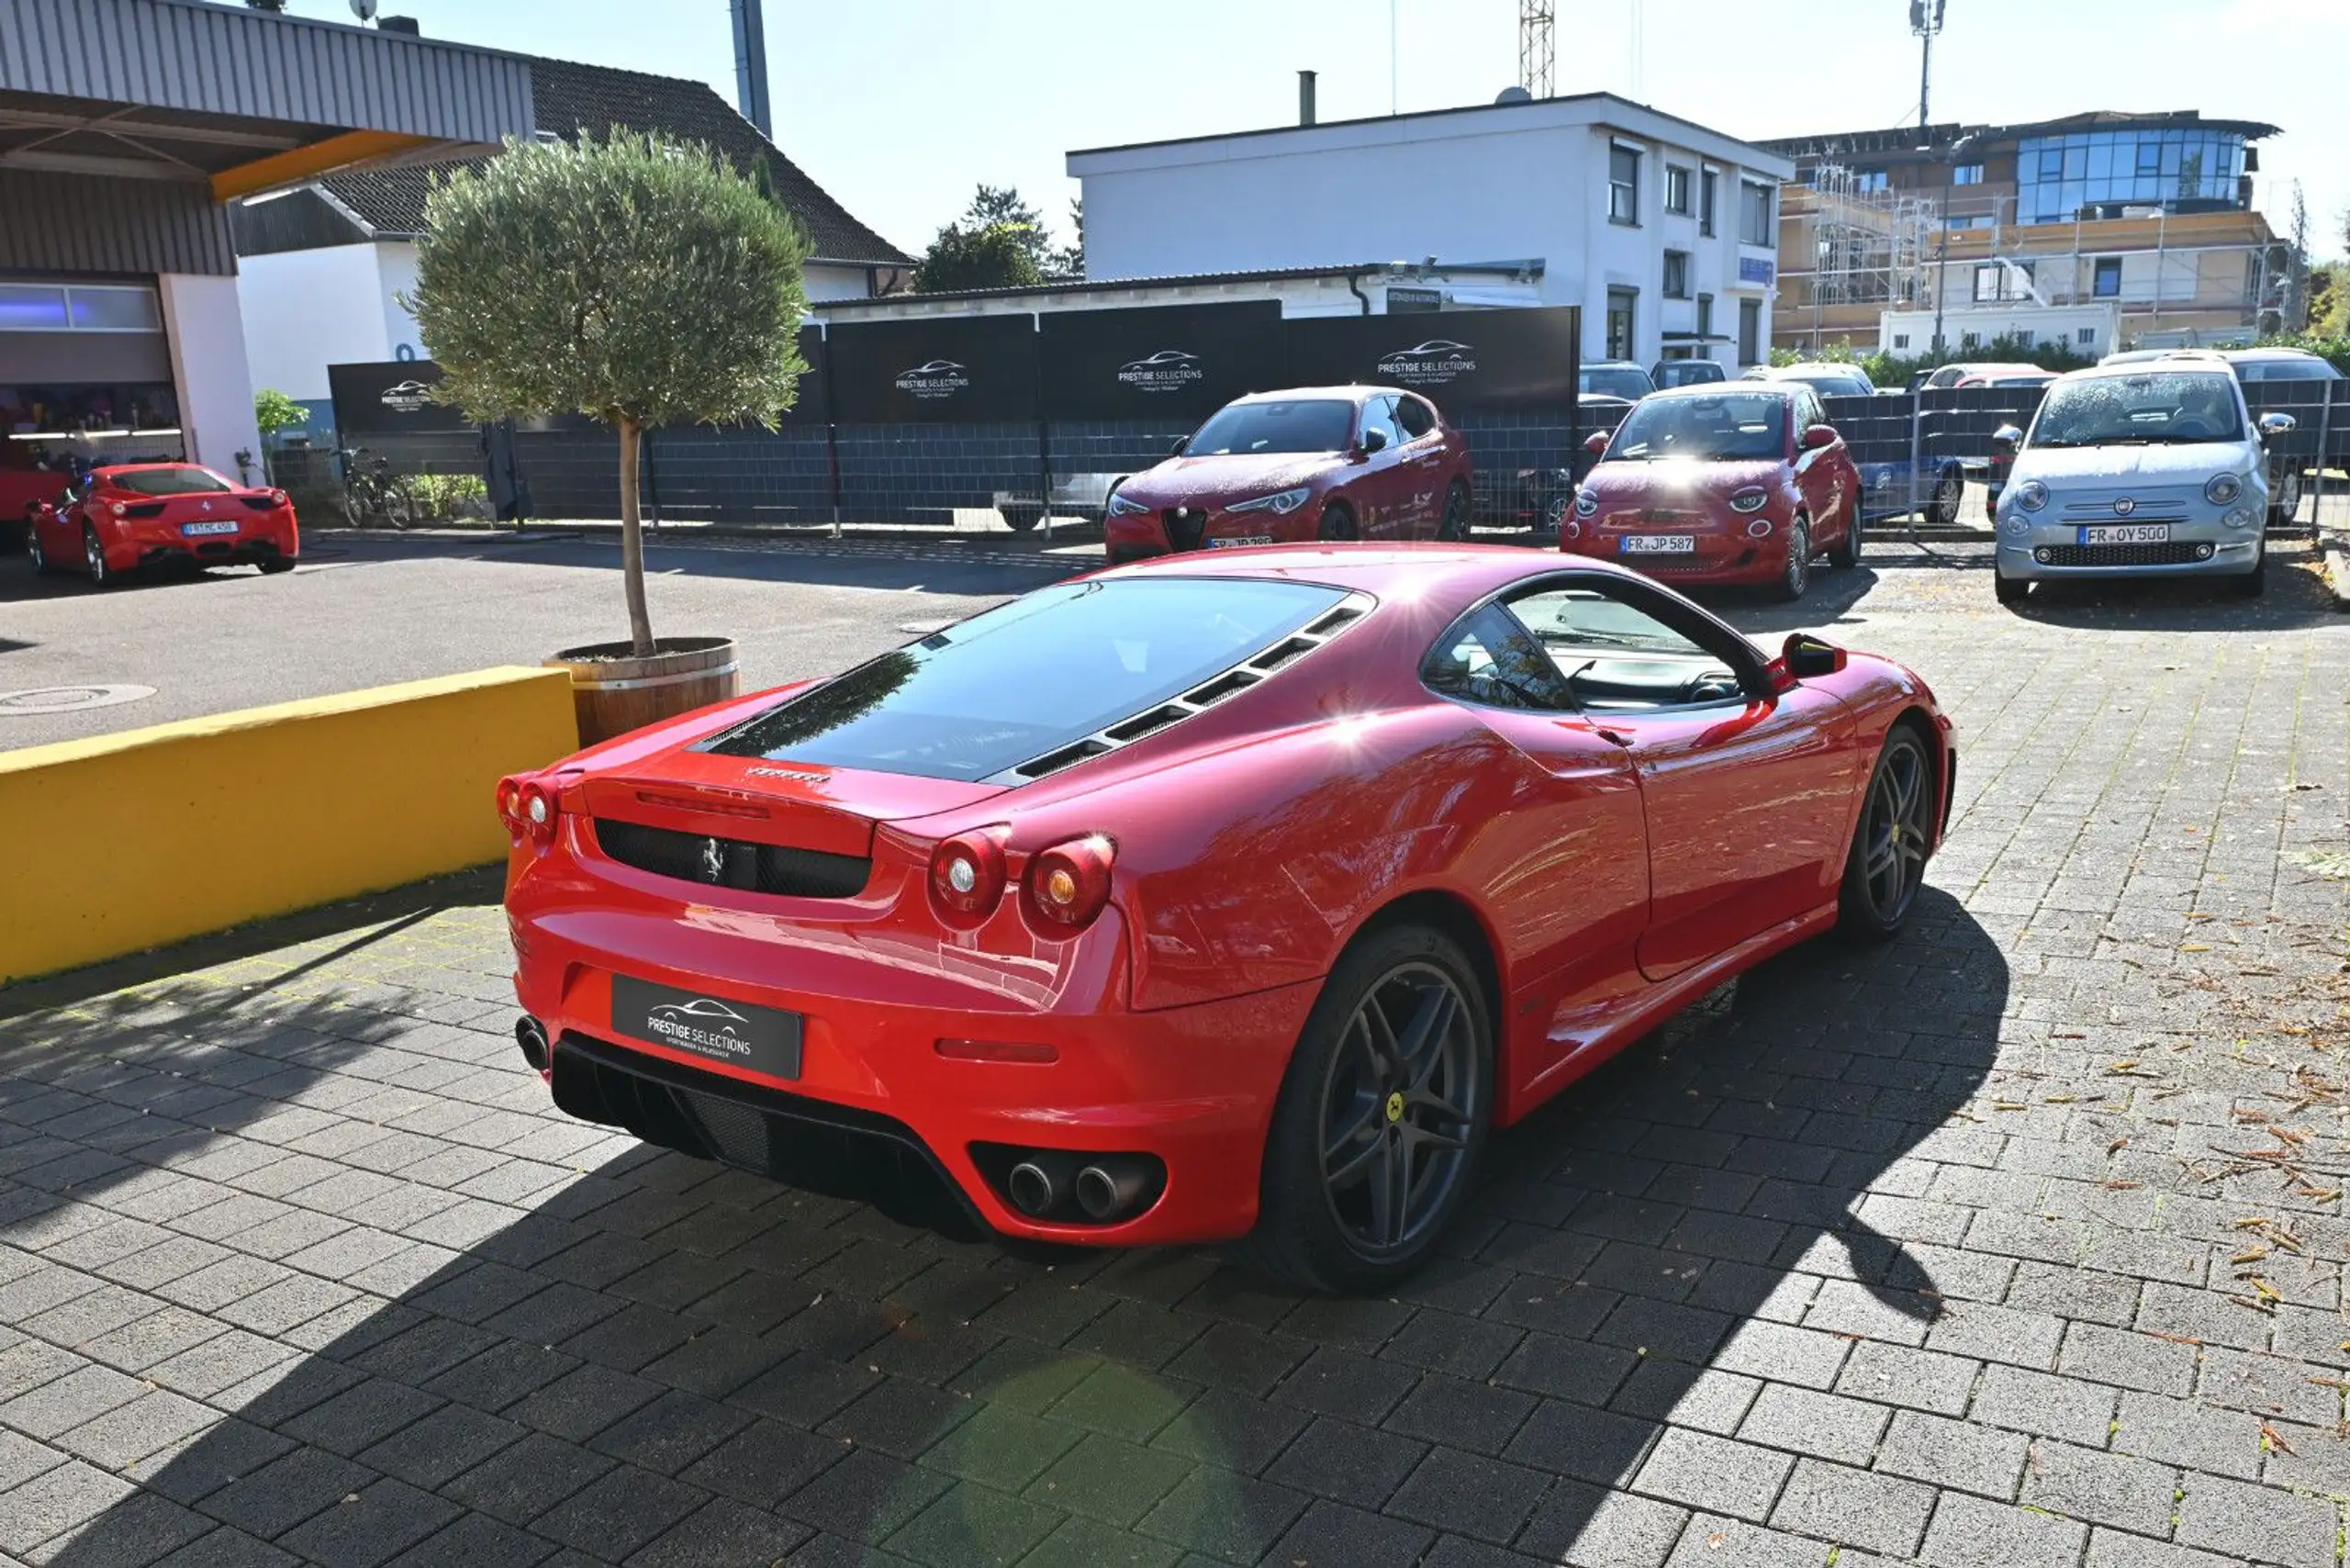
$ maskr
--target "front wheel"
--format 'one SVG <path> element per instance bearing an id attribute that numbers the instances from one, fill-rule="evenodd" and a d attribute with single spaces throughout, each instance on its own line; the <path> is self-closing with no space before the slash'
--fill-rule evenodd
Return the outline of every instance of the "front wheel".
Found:
<path id="1" fill-rule="evenodd" d="M 1802 599 L 1808 587 L 1812 545 L 1807 521 L 1799 516 L 1793 521 L 1788 532 L 1787 558 L 1783 577 L 1774 588 L 1775 597 L 1784 601 L 1795 601 Z"/>
<path id="2" fill-rule="evenodd" d="M 1847 862 L 1839 899 L 1839 930 L 1847 939 L 1879 943 L 1896 935 L 1906 919 L 1923 879 L 1939 797 L 1937 772 L 1916 729 L 1902 723 L 1889 733 L 1869 783 Z"/>
<path id="3" fill-rule="evenodd" d="M 263 575 L 278 575 L 294 570 L 297 563 L 296 556 L 279 555 L 263 555 L 255 563 Z"/>
<path id="4" fill-rule="evenodd" d="M 1383 1294 L 1426 1262 L 1466 1199 L 1490 1122 L 1493 1064 L 1492 1026 L 1483 992 L 1465 955 L 1449 936 L 1427 927 L 1399 924 L 1360 939 L 1336 965 L 1311 1014 L 1288 1068 L 1264 1152 L 1259 1222 L 1242 1249 L 1249 1261 L 1305 1289 Z"/>
<path id="5" fill-rule="evenodd" d="M 101 589 L 112 585 L 113 574 L 106 561 L 102 542 L 95 526 L 85 522 L 84 527 L 84 560 L 85 570 L 93 586 Z"/>
<path id="6" fill-rule="evenodd" d="M 1829 552 L 1830 565 L 1841 570 L 1857 566 L 1861 558 L 1863 525 L 1860 500 L 1855 497 L 1850 504 L 1849 519 L 1843 541 Z"/>
<path id="7" fill-rule="evenodd" d="M 1323 511 L 1316 537 L 1325 542 L 1346 542 L 1357 540 L 1358 532 L 1355 516 L 1350 507 L 1342 501 L 1332 501 Z"/>
<path id="8" fill-rule="evenodd" d="M 28 553 L 37 575 L 51 575 L 55 569 L 47 556 L 41 543 L 38 521 L 28 518 L 25 523 Z"/>
<path id="9" fill-rule="evenodd" d="M 2028 580 L 2010 578 L 1998 572 L 1995 566 L 1994 573 L 1995 598 L 1998 604 L 2011 607 L 2022 604 L 2030 595 L 2031 586 Z"/>
<path id="10" fill-rule="evenodd" d="M 2255 566 L 2250 573 L 2230 579 L 2231 591 L 2237 597 L 2248 599 L 2261 598 L 2265 591 L 2266 552 L 2264 547 L 2256 558 Z"/>
<path id="11" fill-rule="evenodd" d="M 1044 510 L 1040 507 L 1018 504 L 1007 504 L 999 506 L 998 510 L 1008 527 L 1015 533 L 1025 533 L 1035 529 L 1042 519 Z"/>
<path id="12" fill-rule="evenodd" d="M 1957 524 L 1964 498 L 1964 483 L 1963 474 L 1946 473 L 1938 477 L 1924 511 L 1925 521 L 1930 526 L 1950 527 Z"/>
<path id="13" fill-rule="evenodd" d="M 1455 478 L 1449 487 L 1444 510 L 1438 532 L 1438 540 L 1448 543 L 1466 543 L 1470 537 L 1470 515 L 1472 500 L 1470 487 L 1462 479 Z"/>
<path id="14" fill-rule="evenodd" d="M 2291 523 L 2297 519 L 2302 498 L 2302 476 L 2298 467 L 2285 467 L 2276 473 L 2271 487 L 2271 501 L 2266 521 L 2270 526 L 2280 526 Z"/>

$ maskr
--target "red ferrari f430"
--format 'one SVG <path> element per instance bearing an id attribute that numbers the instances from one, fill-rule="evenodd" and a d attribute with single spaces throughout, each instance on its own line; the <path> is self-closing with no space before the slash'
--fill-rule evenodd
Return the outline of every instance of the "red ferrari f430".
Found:
<path id="1" fill-rule="evenodd" d="M 689 1153 L 821 1185 L 856 1164 L 934 1175 L 963 1216 L 1004 1236 L 1091 1244 L 1231 1242 L 1284 1277 L 1324 1289 L 1381 1291 L 1424 1260 L 1463 1201 L 1485 1141 L 1681 1007 L 1767 956 L 1829 929 L 1880 940 L 1902 926 L 1944 828 L 1955 762 L 1951 728 L 1923 681 L 1895 664 L 1796 635 L 1775 657 L 1671 590 L 1615 566 L 1493 547 L 1238 549 L 1118 568 L 1035 592 L 830 678 L 752 696 L 610 742 L 499 786 L 522 1048 L 565 1111 Z"/>
<path id="2" fill-rule="evenodd" d="M 1414 393 L 1385 387 L 1348 386 L 1248 395 L 1227 405 L 1181 442 L 1169 459 L 1116 485 L 1104 508 L 1105 551 L 1112 564 L 1189 550 L 1313 541 L 1466 541 L 1472 501 L 1467 438 L 1445 423 L 1434 404 Z"/>

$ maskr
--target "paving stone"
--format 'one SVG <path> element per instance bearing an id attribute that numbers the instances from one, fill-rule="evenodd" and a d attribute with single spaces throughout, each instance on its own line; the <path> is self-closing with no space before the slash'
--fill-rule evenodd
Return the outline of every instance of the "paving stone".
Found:
<path id="1" fill-rule="evenodd" d="M 152 1493 L 138 1492 L 124 1498 L 78 1528 L 65 1531 L 25 1553 L 27 1562 L 47 1568 L 140 1568 L 165 1558 L 215 1529 L 214 1522 Z"/>
<path id="2" fill-rule="evenodd" d="M 2084 1568 L 2238 1568 L 2238 1560 L 2118 1531 L 2098 1526 L 2092 1529 Z"/>
<path id="3" fill-rule="evenodd" d="M 1428 1451 L 1427 1444 L 1385 1432 L 1361 1429 L 1331 1417 L 1318 1417 L 1266 1472 L 1266 1479 L 1308 1493 L 1376 1511 Z"/>
<path id="4" fill-rule="evenodd" d="M 1909 1410 L 1897 1412 L 1883 1441 L 1875 1467 L 1881 1472 L 2009 1500 L 2014 1497 L 2030 1444 L 2021 1434 L 2000 1431 Z"/>
<path id="5" fill-rule="evenodd" d="M 394 1557 L 390 1568 L 531 1568 L 557 1551 L 554 1543 L 504 1524 L 485 1514 L 462 1513 L 446 1527 Z"/>
<path id="6" fill-rule="evenodd" d="M 2260 1438 L 2256 1417 L 2203 1405 L 2147 1394 L 2123 1393 L 2110 1445 L 2116 1451 L 2246 1480 L 2255 1479 L 2259 1472 Z"/>
<path id="7" fill-rule="evenodd" d="M 1288 1488 L 1205 1465 L 1192 1472 L 1141 1519 L 1138 1530 L 1210 1558 L 1252 1563 L 1264 1555 L 1307 1507 L 1311 1499 Z"/>
<path id="8" fill-rule="evenodd" d="M 1405 1521 L 1326 1501 L 1316 1501 L 1283 1537 L 1271 1552 L 1272 1560 L 1314 1568 L 1346 1568 L 1353 1564 L 1416 1562 L 1433 1542 L 1433 1532 Z"/>
<path id="9" fill-rule="evenodd" d="M 1817 1568 L 1824 1554 L 1820 1541 L 1749 1524 L 1733 1518 L 1699 1515 L 1690 1519 L 1669 1559 L 1667 1568 Z"/>
<path id="10" fill-rule="evenodd" d="M 1546 1562 L 1574 1564 L 1574 1568 L 1658 1568 L 1672 1551 L 1690 1518 L 1688 1510 L 1667 1503 L 1570 1481 L 1555 1483 L 1517 1540 L 1516 1547 Z"/>
<path id="11" fill-rule="evenodd" d="M 2109 1386 L 2000 1365 L 1986 1365 L 1977 1384 L 1969 1416 L 1975 1422 L 2060 1439 L 2075 1444 L 2099 1448 L 2106 1443 L 2120 1395 Z"/>
<path id="12" fill-rule="evenodd" d="M 2337 1562 L 2341 1526 L 2337 1506 L 2327 1499 L 2300 1496 L 2276 1489 L 2189 1473 L 2181 1481 L 2186 1495 L 2177 1505 L 2178 1521 L 2176 1535 L 2178 1544 L 2295 1568 L 2321 1568 Z"/>
<path id="13" fill-rule="evenodd" d="M 362 1467 L 318 1450 L 297 1447 L 257 1470 L 239 1477 L 203 1496 L 196 1505 L 202 1512 L 265 1540 L 273 1539 L 364 1488 L 377 1477 Z"/>
<path id="14" fill-rule="evenodd" d="M 1770 1523 L 1780 1529 L 1811 1535 L 1899 1558 L 1915 1553 L 1935 1505 L 1936 1493 L 1927 1485 L 1807 1458 L 1798 1462 L 1770 1516 Z"/>
<path id="15" fill-rule="evenodd" d="M 1632 1485 L 1636 1491 L 1703 1510 L 1758 1521 L 1765 1518 L 1794 1463 L 1793 1456 L 1682 1428 L 1668 1428 L 1660 1438 Z"/>
<path id="16" fill-rule="evenodd" d="M 680 1522 L 667 1528 L 651 1543 L 628 1559 L 628 1568 L 766 1568 L 789 1560 L 791 1553 L 814 1532 L 810 1529 L 728 1498 L 716 1498 Z"/>
<path id="17" fill-rule="evenodd" d="M 1024 1495 L 1035 1502 L 1123 1528 L 1133 1526 L 1195 1468 L 1181 1455 L 1139 1447 L 1102 1434 L 1087 1434 L 1027 1487 Z"/>
<path id="18" fill-rule="evenodd" d="M 167 1391 L 151 1390 L 127 1404 L 113 1408 L 57 1439 L 58 1445 L 104 1469 L 121 1472 L 153 1454 L 203 1434 L 223 1419 L 217 1411 Z"/>
<path id="19" fill-rule="evenodd" d="M 1857 1466 L 1866 1466 L 1894 1412 L 1885 1406 L 1777 1384 L 1766 1385 L 1737 1432 L 1740 1438 Z"/>
<path id="20" fill-rule="evenodd" d="M 1513 1539 L 1549 1488 L 1550 1479 L 1543 1473 L 1454 1450 L 1434 1449 L 1387 1503 L 1387 1512 L 1438 1529 L 1505 1545 Z"/>
<path id="21" fill-rule="evenodd" d="M 1022 1568 L 1172 1568 L 1186 1555 L 1175 1545 L 1080 1516 L 1070 1516 L 1022 1561 Z"/>
<path id="22" fill-rule="evenodd" d="M 1834 1334 L 1767 1322 L 1747 1322 L 1737 1328 L 1711 1364 L 1717 1370 L 1745 1373 L 1759 1378 L 1823 1390 L 1833 1387 L 1853 1345 Z"/>
<path id="23" fill-rule="evenodd" d="M 1836 1392 L 1952 1417 L 1964 1413 L 1974 1394 L 1975 1377 L 1983 1370 L 1981 1362 L 1932 1350 L 1913 1350 L 1898 1345 L 1863 1344 L 1852 1346 L 1852 1358 L 1836 1380 Z"/>
<path id="24" fill-rule="evenodd" d="M 2076 1563 L 2087 1536 L 2087 1526 L 2050 1514 L 1950 1491 L 1942 1494 L 1919 1557 L 1935 1568 L 2052 1568 Z"/>
<path id="25" fill-rule="evenodd" d="M 1509 1460 L 1547 1473 L 1612 1486 L 1630 1478 L 1663 1431 L 1656 1423 L 1559 1401 L 1544 1401 L 1504 1450 Z"/>
<path id="26" fill-rule="evenodd" d="M 2044 1439 L 2033 1443 L 2026 1464 L 2020 1501 L 2065 1516 L 2154 1537 L 2169 1534 L 2179 1475 L 2171 1467 L 2143 1460 Z"/>
<path id="27" fill-rule="evenodd" d="M 892 1552 L 940 1568 L 1009 1568 L 1055 1530 L 1065 1517 L 1055 1510 L 966 1483 L 958 1484 L 888 1537 L 886 1544 Z"/>
<path id="28" fill-rule="evenodd" d="M 621 1465 L 600 1476 L 530 1522 L 533 1532 L 607 1560 L 624 1559 L 655 1540 L 707 1501 L 707 1495 L 698 1489 L 632 1466 Z"/>
<path id="29" fill-rule="evenodd" d="M 2193 1390 L 2196 1353 L 2192 1346 L 2095 1324 L 2076 1322 L 2068 1327 L 2057 1368 L 2066 1374 L 2145 1392 L 2182 1396 Z"/>
<path id="30" fill-rule="evenodd" d="M 457 1516 L 459 1509 L 444 1500 L 393 1479 L 381 1479 L 316 1515 L 277 1539 L 275 1543 L 306 1561 L 330 1568 L 372 1568 L 439 1530 Z"/>

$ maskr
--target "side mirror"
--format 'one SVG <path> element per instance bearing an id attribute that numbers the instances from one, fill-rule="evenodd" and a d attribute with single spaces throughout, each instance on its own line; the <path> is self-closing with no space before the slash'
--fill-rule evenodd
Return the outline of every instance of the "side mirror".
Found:
<path id="1" fill-rule="evenodd" d="M 2022 430 L 2011 424 L 2002 426 L 1995 431 L 1991 439 L 1994 452 L 2000 455 L 2012 457 L 2020 446 L 2024 439 Z"/>
<path id="2" fill-rule="evenodd" d="M 1387 444 L 1387 437 L 1383 431 L 1373 429 L 1364 431 L 1361 441 L 1361 449 L 1366 455 L 1377 453 L 1384 449 Z"/>
<path id="3" fill-rule="evenodd" d="M 1780 663 L 1790 677 L 1797 680 L 1815 678 L 1839 673 L 1846 667 L 1848 655 L 1844 650 L 1815 635 L 1793 632 L 1783 643 Z"/>
<path id="4" fill-rule="evenodd" d="M 1584 451 L 1594 457 L 1599 457 L 1604 455 L 1611 437 L 1611 432 L 1604 431 L 1595 431 L 1585 438 L 1583 446 Z"/>
<path id="5" fill-rule="evenodd" d="M 1187 435 L 1176 437 L 1169 449 L 1169 455 L 1179 457 L 1184 454 L 1188 447 L 1190 437 Z"/>
<path id="6" fill-rule="evenodd" d="M 2278 412 L 2272 412 L 2261 415 L 2257 422 L 2260 438 L 2264 443 L 2275 438 L 2290 432 L 2297 428 L 2297 421 L 2292 416 Z"/>
<path id="7" fill-rule="evenodd" d="M 1839 438 L 1838 433 L 1830 425 L 1816 424 L 1808 427 L 1803 431 L 1800 444 L 1806 450 L 1818 450 L 1833 444 Z"/>
<path id="8" fill-rule="evenodd" d="M 46 501 L 35 503 L 29 510 L 32 521 L 39 522 L 54 522 L 57 514 L 53 504 Z"/>

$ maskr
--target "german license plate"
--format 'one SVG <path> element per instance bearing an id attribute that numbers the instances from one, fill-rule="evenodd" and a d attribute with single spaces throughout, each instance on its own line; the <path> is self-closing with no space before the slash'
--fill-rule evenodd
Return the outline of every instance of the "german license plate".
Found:
<path id="1" fill-rule="evenodd" d="M 1620 538 L 1620 554 L 1694 554 L 1696 546 L 1695 537 L 1689 535 L 1628 535 Z"/>
<path id="2" fill-rule="evenodd" d="M 2166 523 L 2139 523 L 2133 524 L 2085 525 L 2079 527 L 2077 543 L 2084 545 L 2158 543 L 2169 542 L 2171 526 Z"/>
<path id="3" fill-rule="evenodd" d="M 235 521 L 215 521 L 182 524 L 182 531 L 185 536 L 198 536 L 233 533 L 237 532 L 239 525 Z"/>
<path id="4" fill-rule="evenodd" d="M 1274 543 L 1270 535 L 1249 535 L 1210 539 L 1207 543 L 1209 548 L 1230 548 L 1259 545 L 1269 545 Z"/>
<path id="5" fill-rule="evenodd" d="M 801 1070 L 803 1020 L 799 1014 L 655 984 L 616 974 L 611 984 L 611 1024 L 616 1033 L 777 1079 L 798 1079 Z"/>

